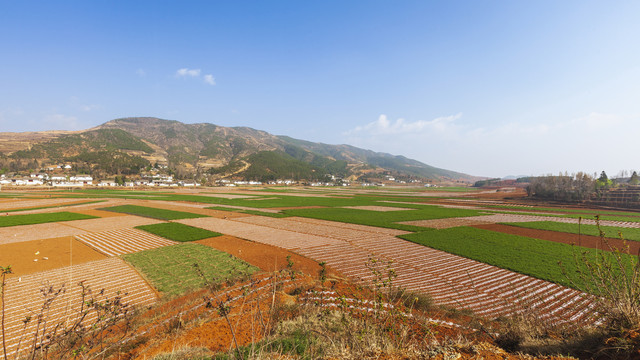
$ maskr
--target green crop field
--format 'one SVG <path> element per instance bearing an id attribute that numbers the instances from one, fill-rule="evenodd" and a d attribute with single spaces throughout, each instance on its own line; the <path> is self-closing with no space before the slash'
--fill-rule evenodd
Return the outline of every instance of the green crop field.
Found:
<path id="1" fill-rule="evenodd" d="M 247 214 L 265 216 L 277 218 L 283 218 L 291 216 L 280 213 L 269 212 L 257 210 L 249 210 L 230 208 L 225 207 L 221 206 L 215 206 L 213 207 L 207 207 L 207 209 L 222 211 L 230 212 L 234 212 Z"/>
<path id="2" fill-rule="evenodd" d="M 171 220 L 193 218 L 206 217 L 206 215 L 197 214 L 185 212 L 156 208 L 133 205 L 123 205 L 119 206 L 116 206 L 99 209 L 102 210 L 146 217 L 163 220 Z"/>
<path id="3" fill-rule="evenodd" d="M 166 295 L 175 296 L 212 284 L 218 283 L 228 280 L 240 279 L 258 271 L 258 269 L 228 254 L 200 244 L 184 243 L 121 256 L 140 271 L 158 291 Z M 198 267 L 204 275 L 205 280 L 199 273 Z M 197 263 L 198 269 L 193 265 Z"/>
<path id="4" fill-rule="evenodd" d="M 212 237 L 220 236 L 223 234 L 179 223 L 168 222 L 170 223 L 164 223 L 147 225 L 137 226 L 136 228 L 174 241 L 185 242 L 199 240 Z"/>
<path id="5" fill-rule="evenodd" d="M 96 216 L 87 215 L 69 212 L 58 212 L 54 213 L 26 214 L 22 215 L 0 216 L 0 227 L 6 227 L 22 225 L 28 225 L 55 222 L 90 219 L 97 218 Z"/>
<path id="6" fill-rule="evenodd" d="M 597 225 L 588 225 L 582 224 L 579 228 L 578 224 L 569 224 L 546 221 L 539 222 L 505 223 L 508 225 L 533 229 L 546 230 L 576 234 L 580 233 L 586 235 L 599 236 L 599 231 Z M 618 238 L 618 232 L 622 233 L 623 238 L 627 240 L 640 241 L 640 229 L 630 228 L 620 229 L 622 228 L 607 226 L 601 226 L 600 228 L 604 233 L 606 237 L 613 238 Z"/>
<path id="7" fill-rule="evenodd" d="M 401 206 L 405 208 L 412 208 L 412 210 L 391 211 L 387 212 L 365 210 L 345 208 L 326 208 L 304 209 L 295 209 L 283 210 L 283 213 L 289 215 L 350 223 L 411 231 L 422 231 L 426 228 L 410 225 L 398 224 L 398 222 L 459 217 L 465 217 L 482 215 L 483 213 L 475 210 L 444 208 L 436 206 L 426 205 L 413 205 L 397 204 L 394 206 Z M 374 203 L 378 206 L 382 205 L 389 206 L 385 203 Z"/>
<path id="8" fill-rule="evenodd" d="M 499 267 L 571 287 L 581 288 L 581 281 L 575 271 L 581 265 L 575 261 L 576 251 L 589 251 L 588 258 L 595 263 L 595 250 L 587 249 L 565 244 L 501 233 L 469 227 L 458 227 L 449 229 L 435 230 L 403 235 L 399 237 L 407 240 L 430 247 Z M 566 268 L 566 275 L 562 272 L 559 262 Z"/>

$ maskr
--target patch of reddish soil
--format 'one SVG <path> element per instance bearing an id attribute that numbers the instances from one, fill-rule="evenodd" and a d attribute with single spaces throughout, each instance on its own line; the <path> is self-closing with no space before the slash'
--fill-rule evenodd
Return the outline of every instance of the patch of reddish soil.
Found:
<path id="1" fill-rule="evenodd" d="M 68 236 L 57 238 L 11 243 L 0 245 L 0 266 L 11 266 L 13 272 L 10 276 L 14 277 L 68 266 L 106 258 L 106 256 L 96 251 L 83 243 L 76 240 L 72 237 Z"/>
<path id="2" fill-rule="evenodd" d="M 250 241 L 227 235 L 200 240 L 195 242 L 203 244 L 228 253 L 245 261 L 265 271 L 276 271 L 286 268 L 287 264 L 287 256 L 291 256 L 291 260 L 294 264 L 292 269 L 308 274 L 317 274 L 321 268 L 316 261 L 281 248 L 261 243 Z M 338 275 L 337 273 L 328 267 L 327 270 L 328 274 Z"/>
<path id="3" fill-rule="evenodd" d="M 499 224 L 483 224 L 481 225 L 473 225 L 473 227 L 509 234 L 529 237 L 544 240 L 574 245 L 578 245 L 584 247 L 596 249 L 612 250 L 597 236 L 582 235 L 560 232 L 546 230 L 532 229 Z M 628 245 L 630 254 L 638 254 L 640 251 L 640 242 L 636 241 L 628 241 L 624 242 L 619 239 L 611 238 L 606 238 L 606 242 L 612 247 L 625 251 Z"/>

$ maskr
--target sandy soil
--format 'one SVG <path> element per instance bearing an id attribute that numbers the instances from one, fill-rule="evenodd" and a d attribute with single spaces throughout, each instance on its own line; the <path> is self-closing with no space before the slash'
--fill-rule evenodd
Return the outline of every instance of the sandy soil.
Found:
<path id="1" fill-rule="evenodd" d="M 137 216 L 128 215 L 113 217 L 82 220 L 75 220 L 58 223 L 61 225 L 82 230 L 85 232 L 98 232 L 114 230 L 124 228 L 130 228 L 141 225 L 155 224 L 163 222 L 159 220 Z"/>
<path id="2" fill-rule="evenodd" d="M 86 231 L 82 229 L 66 226 L 61 223 L 47 223 L 43 224 L 25 225 L 0 228 L 0 244 L 4 244 L 20 242 L 43 239 L 67 236 L 75 235 L 85 233 Z"/>
<path id="3" fill-rule="evenodd" d="M 11 265 L 13 272 L 9 277 L 18 277 L 27 274 L 59 268 L 105 258 L 105 256 L 86 245 L 76 240 L 72 236 L 40 240 L 27 241 L 18 243 L 12 243 L 0 245 L 0 266 L 4 266 Z"/>
<path id="4" fill-rule="evenodd" d="M 42 199 L 11 199 L 11 201 L 7 202 L 0 203 L 0 214 L 5 210 L 13 210 L 30 208 L 37 207 L 55 206 L 64 205 L 83 203 L 88 201 L 85 199 L 63 198 L 46 198 Z"/>

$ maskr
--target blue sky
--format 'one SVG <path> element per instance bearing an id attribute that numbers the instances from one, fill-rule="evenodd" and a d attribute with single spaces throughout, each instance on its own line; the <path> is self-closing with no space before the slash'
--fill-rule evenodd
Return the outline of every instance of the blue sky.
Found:
<path id="1" fill-rule="evenodd" d="M 640 170 L 637 153 L 640 130 L 640 1 L 174 1 L 0 1 L 0 131 L 78 130 L 95 126 L 117 117 L 152 116 L 189 123 L 208 122 L 224 126 L 247 126 L 281 135 L 333 144 L 343 143 L 409 157 L 436 166 L 481 176 L 532 175 L 579 171 L 616 173 L 621 170 Z"/>

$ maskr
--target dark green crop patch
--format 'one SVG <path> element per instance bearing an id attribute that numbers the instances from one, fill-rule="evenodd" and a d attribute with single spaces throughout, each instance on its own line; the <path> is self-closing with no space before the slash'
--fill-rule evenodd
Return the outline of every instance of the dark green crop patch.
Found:
<path id="1" fill-rule="evenodd" d="M 146 217 L 163 220 L 171 220 L 192 218 L 207 217 L 206 215 L 178 211 L 156 208 L 133 205 L 123 205 L 119 206 L 115 206 L 106 208 L 101 208 L 100 210 L 110 211 L 115 212 Z"/>
<path id="2" fill-rule="evenodd" d="M 223 234 L 207 230 L 179 223 L 170 222 L 168 223 L 164 223 L 147 225 L 137 226 L 136 228 L 174 241 L 185 242 L 220 236 Z"/>

